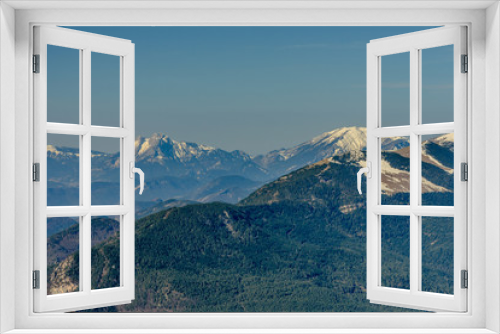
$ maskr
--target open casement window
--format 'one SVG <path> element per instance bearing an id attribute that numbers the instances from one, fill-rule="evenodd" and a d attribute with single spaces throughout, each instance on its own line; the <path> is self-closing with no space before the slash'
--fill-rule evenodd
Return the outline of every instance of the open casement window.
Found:
<path id="1" fill-rule="evenodd" d="M 369 170 L 367 174 L 367 298 L 374 303 L 422 310 L 463 312 L 467 310 L 467 290 L 463 280 L 467 272 L 467 183 L 461 170 L 466 173 L 467 151 L 466 143 L 467 67 L 466 28 L 456 26 L 439 28 L 371 41 L 367 46 L 367 166 Z M 449 50 L 449 84 L 429 84 L 426 80 L 430 74 L 425 67 L 438 61 L 440 50 Z M 429 258 L 429 248 L 436 247 L 445 240 L 452 246 L 434 253 L 449 260 L 448 266 L 442 265 L 443 275 L 438 274 L 429 278 L 428 262 L 437 261 L 438 256 Z M 435 110 L 444 106 L 429 107 L 432 93 L 445 100 L 445 89 L 449 89 L 448 97 L 449 119 L 436 121 Z M 384 139 L 395 137 L 408 144 L 402 150 L 384 148 Z M 391 111 L 391 100 L 405 99 L 404 107 L 394 111 L 408 121 L 398 121 Z M 438 166 L 447 171 L 451 184 L 446 187 L 441 182 L 448 177 L 444 172 L 441 177 L 431 173 L 433 167 Z M 447 142 L 448 161 L 439 158 L 429 150 L 443 149 L 443 142 Z M 449 281 L 447 289 L 439 288 L 445 279 Z M 391 76 L 399 78 L 390 83 L 386 79 Z M 406 170 L 407 174 L 394 172 L 402 169 Z M 395 164 L 399 164 L 399 169 L 391 169 Z M 451 273 L 445 278 L 446 269 Z M 406 82 L 400 78 L 406 76 Z"/>
<path id="2" fill-rule="evenodd" d="M 134 241 L 135 201 L 134 164 L 135 160 L 134 137 L 134 45 L 130 41 L 60 28 L 40 26 L 34 28 L 33 78 L 34 82 L 34 254 L 33 288 L 35 312 L 61 312 L 128 303 L 134 298 Z M 103 241 L 104 236 L 114 236 L 113 242 L 120 242 L 119 254 L 115 254 L 114 261 L 99 261 L 99 254 L 92 251 L 92 246 Z M 114 164 L 98 168 L 93 165 L 103 154 L 114 155 Z M 100 269 L 113 273 L 111 281 L 103 282 L 92 274 Z M 113 73 L 115 77 L 103 80 L 103 74 Z M 54 192 L 59 193 L 58 200 L 54 202 Z M 51 239 L 58 231 L 64 234 Z M 58 244 L 53 244 L 54 240 L 63 240 Z"/>

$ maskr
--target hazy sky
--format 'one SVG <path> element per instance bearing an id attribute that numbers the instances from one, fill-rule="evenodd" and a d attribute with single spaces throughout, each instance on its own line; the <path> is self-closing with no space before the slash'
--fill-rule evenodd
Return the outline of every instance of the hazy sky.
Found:
<path id="1" fill-rule="evenodd" d="M 253 155 L 298 144 L 324 132 L 343 126 L 366 126 L 366 45 L 370 40 L 425 29 L 420 27 L 80 27 L 72 28 L 132 40 L 136 51 L 136 135 L 149 136 L 155 132 L 162 132 L 177 140 L 208 144 L 227 150 L 241 149 Z M 423 52 L 424 122 L 451 121 L 452 97 L 451 46 Z M 49 50 L 49 118 L 70 122 L 77 121 L 69 119 L 69 104 L 77 108 L 78 90 L 78 53 L 73 50 Z M 94 124 L 113 125 L 117 123 L 118 93 L 118 60 L 106 55 L 93 55 L 92 75 L 93 113 Z M 382 125 L 400 125 L 408 122 L 408 85 L 409 71 L 408 56 L 397 55 L 383 60 L 383 110 L 387 110 Z"/>

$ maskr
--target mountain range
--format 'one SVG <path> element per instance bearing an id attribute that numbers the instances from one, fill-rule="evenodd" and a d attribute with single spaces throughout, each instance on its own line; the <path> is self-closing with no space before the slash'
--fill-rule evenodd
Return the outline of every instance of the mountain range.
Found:
<path id="1" fill-rule="evenodd" d="M 199 204 L 183 203 L 183 207 L 170 207 L 162 209 L 162 203 L 157 204 L 157 210 L 136 221 L 136 299 L 130 304 L 93 310 L 111 312 L 400 312 L 404 309 L 370 304 L 366 297 L 366 197 L 357 193 L 355 185 L 357 170 L 366 163 L 364 153 L 348 152 L 330 157 L 296 170 L 267 183 L 236 204 L 216 202 Z M 428 220 L 422 238 L 423 253 L 429 261 L 423 262 L 425 276 L 422 282 L 424 291 L 453 293 L 453 228 L 436 218 Z M 409 225 L 396 216 L 384 217 L 382 229 L 382 284 L 390 287 L 409 288 Z M 430 187 L 422 195 L 424 201 L 432 201 L 432 205 L 453 205 L 453 175 L 450 163 L 452 138 L 440 138 L 423 142 L 424 160 L 421 167 L 425 182 L 445 190 L 439 192 Z M 109 238 L 93 248 L 93 264 L 92 281 L 98 288 L 119 284 L 119 272 L 115 267 L 119 236 L 110 229 Z M 52 268 L 51 277 L 59 278 L 51 286 L 52 291 L 63 291 L 64 285 L 74 288 L 77 280 L 78 252 L 70 253 Z M 403 181 L 408 172 L 409 160 L 407 146 L 397 150 L 384 152 L 384 162 L 387 168 L 386 178 Z M 402 187 L 382 194 L 382 201 L 388 204 L 404 204 L 408 196 L 407 189 Z M 67 230 L 53 234 L 50 240 L 69 247 L 63 240 L 75 239 Z"/>
<path id="2" fill-rule="evenodd" d="M 155 202 L 159 200 L 164 201 L 175 199 L 202 202 L 221 201 L 235 204 L 262 185 L 294 170 L 346 151 L 362 151 L 366 145 L 366 128 L 348 127 L 325 133 L 306 142 L 291 148 L 274 151 L 254 157 L 238 150 L 230 152 L 205 145 L 177 141 L 163 134 L 153 134 L 150 138 L 138 137 L 135 142 L 136 166 L 142 169 L 146 175 L 145 193 L 137 200 Z M 47 150 L 48 172 L 48 205 L 78 205 L 78 170 L 79 166 L 77 149 L 50 145 Z M 116 204 L 119 200 L 118 190 L 119 178 L 119 153 L 108 153 L 92 151 L 92 187 L 93 203 L 103 205 Z M 408 145 L 407 138 L 393 138 L 383 141 L 383 149 L 392 150 Z"/>
<path id="3" fill-rule="evenodd" d="M 291 148 L 272 151 L 264 155 L 260 155 L 254 158 L 254 161 L 267 170 L 274 176 L 277 177 L 311 164 L 315 163 L 329 157 L 351 151 L 359 152 L 366 149 L 366 128 L 358 127 L 343 127 L 322 134 L 308 141 Z M 394 138 L 384 138 L 382 142 L 382 150 L 395 150 L 409 145 L 408 139 L 404 137 L 396 137 Z"/>
<path id="4" fill-rule="evenodd" d="M 136 157 L 136 165 L 146 173 L 146 182 L 144 194 L 136 199 L 142 202 L 142 208 L 157 206 L 167 202 L 169 206 L 190 202 L 207 203 L 217 201 L 235 204 L 263 185 L 298 169 L 346 152 L 362 153 L 366 146 L 366 129 L 359 127 L 346 127 L 327 132 L 292 148 L 273 151 L 266 154 L 253 157 L 242 151 L 228 151 L 200 144 L 177 141 L 163 134 L 155 134 L 148 138 L 138 137 L 135 143 Z M 78 167 L 78 153 L 76 149 L 50 145 L 47 152 L 48 170 L 48 205 L 78 205 Z M 110 205 L 119 203 L 119 153 L 108 153 L 92 151 L 92 204 Z M 400 166 L 395 169 L 385 164 L 387 175 L 383 175 L 383 192 L 398 192 L 405 191 L 405 185 L 409 179 L 409 166 Z M 430 161 L 432 154 L 445 154 L 449 152 L 452 156 L 453 138 L 448 135 L 424 142 L 424 158 Z M 383 139 L 384 160 L 393 151 L 400 150 L 399 156 L 409 153 L 407 137 L 397 137 Z M 444 188 L 437 186 L 431 181 L 424 179 L 424 191 L 448 191 Z M 448 166 L 438 163 L 435 159 L 431 161 L 438 169 L 448 170 Z M 402 178 L 403 182 L 393 182 L 394 177 Z M 444 152 L 433 152 L 437 149 Z"/>

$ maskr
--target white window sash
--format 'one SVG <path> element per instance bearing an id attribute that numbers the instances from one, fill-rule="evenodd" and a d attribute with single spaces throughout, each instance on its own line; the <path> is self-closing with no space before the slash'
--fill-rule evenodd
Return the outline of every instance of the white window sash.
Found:
<path id="1" fill-rule="evenodd" d="M 466 147 L 467 129 L 467 75 L 461 72 L 461 54 L 467 54 L 466 43 L 466 27 L 455 26 L 438 28 L 371 41 L 367 47 L 367 161 L 372 162 L 371 178 L 367 179 L 367 297 L 372 303 L 426 310 L 451 311 L 465 312 L 467 308 L 467 289 L 461 289 L 461 270 L 467 270 L 467 183 L 460 180 L 460 164 L 467 161 Z M 454 45 L 454 123 L 421 124 L 421 77 L 420 72 L 421 50 L 446 45 Z M 454 217 L 454 295 L 448 295 L 421 291 L 422 268 L 421 259 L 421 216 Z M 454 150 L 454 207 L 422 206 L 420 202 L 421 182 L 421 135 L 449 133 L 454 132 L 455 139 Z M 383 128 L 381 122 L 381 57 L 402 52 L 410 52 L 410 124 L 406 126 Z M 381 215 L 401 215 L 410 217 L 410 290 L 381 286 Z M 381 205 L 381 148 L 380 139 L 393 136 L 410 136 L 410 206 Z"/>
<path id="2" fill-rule="evenodd" d="M 40 163 L 40 181 L 34 183 L 34 270 L 39 270 L 39 289 L 33 289 L 35 312 L 72 311 L 128 303 L 134 298 L 135 280 L 134 270 L 135 208 L 134 180 L 129 177 L 129 166 L 135 162 L 134 133 L 134 45 L 130 41 L 62 28 L 39 26 L 34 28 L 34 54 L 40 54 L 40 72 L 34 74 L 34 162 Z M 80 124 L 47 123 L 47 45 L 53 45 L 80 50 Z M 47 219 L 51 217 L 79 217 L 79 291 L 51 295 L 47 295 Z M 47 136 L 49 134 L 68 134 L 80 136 L 80 183 L 80 206 L 47 207 Z M 91 290 L 91 217 L 100 215 L 120 215 L 120 287 L 95 290 Z M 104 53 L 120 57 L 120 127 L 93 126 L 91 120 L 91 52 Z M 91 206 L 91 136 L 102 136 L 120 139 L 120 205 L 98 206 Z"/>

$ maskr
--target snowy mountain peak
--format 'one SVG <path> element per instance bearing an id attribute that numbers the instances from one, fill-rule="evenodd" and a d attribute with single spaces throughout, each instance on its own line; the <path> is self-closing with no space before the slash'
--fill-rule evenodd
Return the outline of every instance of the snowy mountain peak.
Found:
<path id="1" fill-rule="evenodd" d="M 350 150 L 360 150 L 366 146 L 366 128 L 358 127 L 343 127 L 322 134 L 301 145 L 329 145 L 334 144 L 340 147 L 347 148 Z"/>
<path id="2" fill-rule="evenodd" d="M 149 158 L 181 160 L 190 159 L 215 150 L 217 149 L 210 146 L 184 142 L 175 140 L 162 133 L 154 133 L 151 137 L 147 138 L 142 137 L 138 137 L 135 142 L 136 155 L 139 160 Z"/>
<path id="3" fill-rule="evenodd" d="M 58 152 L 58 148 L 56 146 L 52 145 L 47 145 L 47 152 L 53 153 L 57 153 Z"/>
<path id="4" fill-rule="evenodd" d="M 365 149 L 366 145 L 366 128 L 362 127 L 342 127 L 322 134 L 310 140 L 291 148 L 273 151 L 265 155 L 258 156 L 254 160 L 266 169 L 276 171 L 276 174 L 285 174 L 304 166 L 309 165 L 336 155 L 345 153 L 351 151 L 359 152 Z M 408 146 L 408 139 L 403 137 L 398 137 L 394 138 L 385 138 L 382 143 L 383 150 L 393 150 Z"/>
<path id="5" fill-rule="evenodd" d="M 135 142 L 136 158 L 137 163 L 148 172 L 150 176 L 158 177 L 171 176 L 185 176 L 194 177 L 199 180 L 207 178 L 217 177 L 225 175 L 240 175 L 255 180 L 268 179 L 267 171 L 262 168 L 252 161 L 251 157 L 243 151 L 234 151 L 230 152 L 210 146 L 201 144 L 179 141 L 160 133 L 155 133 L 150 138 L 138 137 Z"/>
<path id="6" fill-rule="evenodd" d="M 293 148 L 279 151 L 286 159 L 301 151 L 305 150 L 309 151 L 313 149 L 318 149 L 324 151 L 326 148 L 327 152 L 323 158 L 346 151 L 356 151 L 364 149 L 366 146 L 366 128 L 360 127 L 342 127 L 322 134 Z"/>
<path id="7" fill-rule="evenodd" d="M 447 147 L 451 145 L 452 147 L 454 143 L 454 133 L 448 133 L 435 138 L 428 140 L 439 145 Z"/>
<path id="8" fill-rule="evenodd" d="M 48 155 L 57 156 L 78 156 L 79 154 L 79 148 L 63 147 L 52 145 L 47 145 L 47 153 Z"/>

